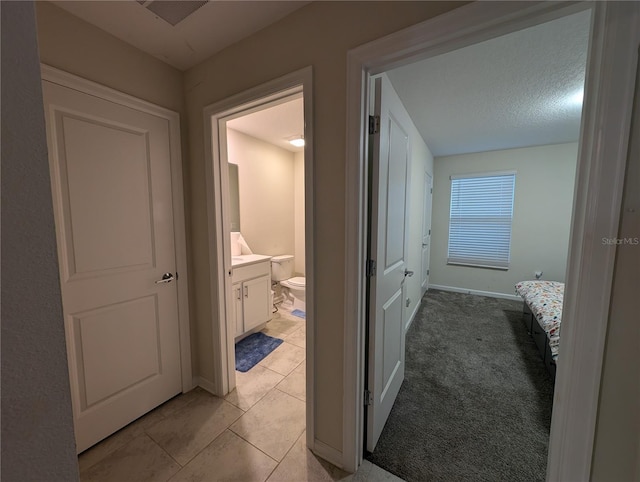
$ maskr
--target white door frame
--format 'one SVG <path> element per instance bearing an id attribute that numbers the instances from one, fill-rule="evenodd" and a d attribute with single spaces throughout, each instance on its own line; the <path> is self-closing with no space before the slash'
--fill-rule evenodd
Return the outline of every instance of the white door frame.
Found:
<path id="1" fill-rule="evenodd" d="M 229 392 L 229 388 L 235 386 L 235 359 L 234 355 L 235 323 L 231 316 L 233 304 L 230 277 L 226 275 L 231 271 L 231 252 L 230 247 L 228 166 L 220 160 L 226 157 L 226 144 L 219 134 L 219 126 L 228 120 L 266 107 L 296 94 L 303 93 L 304 116 L 305 236 L 306 322 L 306 417 L 307 444 L 311 449 L 316 446 L 314 426 L 314 336 L 315 310 L 314 251 L 314 216 L 312 98 L 312 67 L 307 67 L 243 92 L 204 108 L 204 129 L 209 247 L 211 299 L 213 349 L 217 351 L 213 356 L 215 383 L 213 389 L 216 395 L 223 396 Z M 231 321 L 234 328 L 229 330 Z"/>
<path id="2" fill-rule="evenodd" d="M 45 64 L 41 64 L 41 78 L 52 83 L 91 95 L 116 104 L 124 106 L 167 120 L 169 130 L 172 200 L 173 204 L 174 236 L 176 263 L 176 272 L 180 279 L 177 285 L 178 317 L 180 345 L 181 377 L 182 391 L 187 392 L 194 388 L 192 372 L 189 310 L 188 277 L 186 247 L 186 234 L 184 202 L 179 114 L 173 111 L 55 68 Z"/>
<path id="3" fill-rule="evenodd" d="M 592 2 L 579 3 L 549 2 L 513 3 L 476 2 L 357 48 L 348 53 L 346 185 L 347 189 L 346 224 L 346 287 L 344 363 L 343 468 L 354 471 L 362 461 L 363 431 L 365 272 L 367 150 L 365 128 L 368 115 L 368 76 L 586 9 L 593 11 L 573 214 L 563 319 L 563 356 L 558 368 L 548 459 L 547 480 L 589 480 L 591 467 L 606 330 L 615 254 L 615 248 L 604 248 L 600 239 L 617 237 L 630 128 L 639 40 L 640 7 L 630 2 Z"/>
<path id="4" fill-rule="evenodd" d="M 429 238 L 427 258 L 430 258 L 431 249 L 431 233 L 432 221 L 433 201 L 433 197 L 432 193 L 433 189 L 433 174 L 426 169 L 424 170 L 425 179 L 425 187 L 423 203 L 423 216 L 422 241 L 424 241 L 424 232 L 426 227 L 424 224 L 427 209 L 426 211 L 424 205 L 429 198 L 429 224 L 427 237 Z M 421 296 L 423 296 L 429 288 L 429 282 L 428 280 L 429 276 L 427 273 L 426 282 L 426 287 L 421 280 Z M 423 263 L 421 255 L 421 278 L 425 267 Z M 430 271 L 430 259 L 428 261 L 427 271 Z M 422 249 L 420 254 L 422 255 Z"/>

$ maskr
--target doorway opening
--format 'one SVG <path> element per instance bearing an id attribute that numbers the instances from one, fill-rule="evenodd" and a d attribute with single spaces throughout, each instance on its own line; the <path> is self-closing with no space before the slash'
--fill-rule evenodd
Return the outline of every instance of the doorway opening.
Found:
<path id="1" fill-rule="evenodd" d="M 255 405 L 269 403 L 290 408 L 287 422 L 296 426 L 286 428 L 297 438 L 305 429 L 307 445 L 312 446 L 313 436 L 313 328 L 312 163 L 310 69 L 304 69 L 205 109 L 205 127 L 210 135 L 211 149 L 207 183 L 210 194 L 211 275 L 217 282 L 218 321 L 213 321 L 214 347 L 220 351 L 214 356 L 216 383 L 210 390 L 244 410 L 249 410 Z"/>
<path id="2" fill-rule="evenodd" d="M 583 92 L 591 17 L 586 10 L 386 71 L 374 79 L 383 78 L 382 93 L 372 86 L 371 93 L 374 116 L 380 116 L 380 128 L 372 143 L 371 240 L 388 244 L 401 229 L 377 214 L 384 207 L 376 205 L 376 193 L 386 184 L 378 171 L 408 158 L 406 221 L 409 225 L 405 272 L 423 275 L 399 280 L 406 292 L 401 304 L 404 331 L 392 332 L 386 298 L 370 304 L 368 329 L 375 334 L 384 325 L 382 340 L 368 340 L 377 360 L 368 373 L 381 372 L 367 380 L 368 390 L 381 402 L 368 407 L 378 415 L 388 394 L 377 396 L 377 383 L 392 388 L 392 377 L 404 375 L 405 385 L 398 393 L 383 429 L 376 429 L 376 421 L 367 416 L 367 459 L 406 479 L 429 475 L 447 478 L 468 478 L 494 450 L 502 454 L 535 441 L 535 448 L 512 456 L 519 464 L 500 469 L 515 480 L 522 472 L 544 478 L 553 394 L 553 383 L 561 312 L 544 319 L 547 336 L 537 325 L 535 331 L 522 322 L 522 300 L 513 293 L 517 283 L 539 277 L 547 302 L 560 303 L 560 293 L 551 300 L 547 290 L 564 287 L 580 130 L 582 103 L 577 94 Z M 394 124 L 403 123 L 409 149 L 382 161 L 376 145 L 388 144 L 387 152 L 393 152 Z M 415 442 L 424 448 L 422 467 L 405 465 L 400 454 L 407 453 Z M 374 297 L 392 267 L 387 262 L 370 281 Z M 386 362 L 393 359 L 393 347 L 405 346 L 406 360 L 398 357 L 396 374 Z M 419 300 L 429 271 L 434 292 Z M 391 258 L 375 252 L 374 242 L 368 257 L 381 264 Z M 460 434 L 467 430 L 478 435 L 457 446 Z M 388 205 L 387 213 L 394 211 L 394 200 L 383 195 L 377 201 Z M 527 407 L 517 423 L 503 414 L 519 412 L 523 406 Z M 446 454 L 466 462 L 453 469 Z M 376 226 L 376 222 L 388 223 L 387 235 Z M 460 309 L 462 305 L 475 308 L 467 317 Z M 500 478 L 484 465 L 486 478 Z M 433 178 L 433 237 L 430 229 Z M 510 440 L 500 436 L 502 429 L 512 434 Z M 410 416 L 419 406 L 420 418 Z M 429 247 L 433 258 L 424 259 Z M 437 414 L 428 408 L 439 406 Z"/>
<path id="3" fill-rule="evenodd" d="M 567 271 L 567 291 L 563 308 L 565 357 L 559 367 L 551 434 L 547 474 L 552 478 L 588 478 L 593 446 L 598 395 L 614 253 L 603 253 L 599 244 L 591 242 L 588 233 L 595 229 L 607 236 L 615 237 L 619 219 L 619 208 L 629 132 L 637 53 L 634 48 L 638 37 L 631 18 L 633 9 L 621 6 L 577 4 L 569 6 L 535 4 L 522 9 L 498 4 L 482 10 L 476 5 L 465 6 L 449 14 L 407 29 L 390 38 L 380 39 L 351 51 L 349 56 L 348 179 L 347 259 L 351 259 L 347 272 L 348 290 L 346 316 L 356 318 L 359 323 L 345 328 L 345 430 L 344 435 L 345 467 L 358 466 L 363 449 L 364 420 L 362 407 L 373 401 L 364 389 L 364 355 L 367 349 L 365 333 L 366 287 L 369 261 L 366 257 L 367 235 L 360 222 L 368 218 L 367 199 L 368 146 L 364 134 L 367 123 L 371 126 L 368 82 L 371 77 L 393 68 L 588 9 L 592 12 L 589 55 L 586 80 L 584 118 L 581 129 Z M 608 283 L 605 287 L 579 274 L 586 271 Z M 597 317 L 598 329 L 589 329 L 584 320 Z M 575 370 L 584 363 L 594 369 L 587 372 Z M 587 210 L 587 199 L 598 207 Z M 622 40 L 620 30 L 634 41 Z M 599 141 L 603 134 L 607 140 L 604 144 Z M 612 176 L 596 175 L 605 171 Z"/>

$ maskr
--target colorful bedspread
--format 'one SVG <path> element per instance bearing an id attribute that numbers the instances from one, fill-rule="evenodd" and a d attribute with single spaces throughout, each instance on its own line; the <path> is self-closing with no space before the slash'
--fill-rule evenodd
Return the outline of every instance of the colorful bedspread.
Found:
<path id="1" fill-rule="evenodd" d="M 562 311 L 564 287 L 564 283 L 551 281 L 537 281 L 524 281 L 520 282 L 515 285 L 516 292 L 522 297 L 528 305 L 547 335 L 553 359 L 556 360 L 558 356 L 560 329 Z"/>

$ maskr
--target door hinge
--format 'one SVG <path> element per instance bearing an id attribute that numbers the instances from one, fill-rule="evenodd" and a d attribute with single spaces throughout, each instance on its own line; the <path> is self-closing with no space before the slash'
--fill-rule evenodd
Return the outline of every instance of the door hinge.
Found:
<path id="1" fill-rule="evenodd" d="M 431 229 L 428 230 L 428 235 L 431 235 Z"/>
<path id="2" fill-rule="evenodd" d="M 430 270 L 428 268 L 427 273 L 427 277 L 430 273 Z"/>
<path id="3" fill-rule="evenodd" d="M 367 259 L 366 271 L 366 275 L 367 277 L 371 277 L 376 275 L 377 265 L 376 261 L 371 259 L 369 259 L 368 261 Z"/>
<path id="4" fill-rule="evenodd" d="M 373 405 L 373 395 L 371 391 L 367 390 L 365 390 L 364 393 L 364 404 L 365 406 L 369 406 Z"/>
<path id="5" fill-rule="evenodd" d="M 369 116 L 369 133 L 370 135 L 379 133 L 380 127 L 380 116 Z"/>
<path id="6" fill-rule="evenodd" d="M 434 193 L 433 192 L 433 190 L 431 187 L 430 189 L 430 194 Z"/>
<path id="7" fill-rule="evenodd" d="M 179 275 L 177 271 L 175 274 L 175 280 L 177 281 L 179 279 Z"/>

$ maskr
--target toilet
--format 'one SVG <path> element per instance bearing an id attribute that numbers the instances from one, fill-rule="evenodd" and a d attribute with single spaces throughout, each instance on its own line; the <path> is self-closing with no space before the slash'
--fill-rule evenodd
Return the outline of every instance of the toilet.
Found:
<path id="1" fill-rule="evenodd" d="M 306 307 L 305 300 L 305 277 L 293 277 L 293 255 L 280 255 L 272 258 L 271 263 L 272 281 L 279 282 L 281 286 L 287 289 L 292 299 L 293 306 L 293 310 L 300 310 L 304 312 Z"/>

